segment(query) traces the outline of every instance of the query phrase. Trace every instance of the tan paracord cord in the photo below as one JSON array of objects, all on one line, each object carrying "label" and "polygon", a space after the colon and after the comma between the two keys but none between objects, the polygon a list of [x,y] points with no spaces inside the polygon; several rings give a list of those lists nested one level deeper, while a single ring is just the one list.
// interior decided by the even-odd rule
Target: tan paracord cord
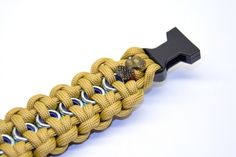
[{"label": "tan paracord cord", "polygon": [[[141,102],[143,98],[145,90],[151,87],[155,73],[160,67],[144,53],[144,50],[140,48],[129,48],[118,63],[108,58],[103,58],[96,61],[92,66],[91,73],[83,72],[76,75],[72,81],[71,86],[65,85],[59,85],[53,88],[49,96],[41,95],[34,96],[29,100],[26,108],[14,108],[8,112],[4,120],[0,120],[0,136],[4,137],[4,134],[8,140],[7,135],[11,135],[14,128],[28,141],[20,141],[13,144],[9,144],[4,141],[4,138],[0,138],[0,149],[2,153],[1,157],[45,157],[49,155],[55,155],[62,154],[68,147],[69,143],[82,143],[88,138],[92,130],[97,131],[104,130],[109,127],[114,117],[122,118],[128,116],[133,111],[135,106]],[[146,68],[143,72],[135,70],[135,80],[131,80],[124,83],[120,81],[116,81],[114,74],[116,67],[120,65],[124,65],[125,61],[132,56],[138,56],[145,60]],[[117,90],[108,92],[104,95],[94,93],[94,86],[102,86],[102,79],[104,78]],[[87,104],[82,107],[73,104],[72,98],[80,98],[82,90],[87,94],[87,96],[96,102],[96,104]],[[51,116],[48,110],[57,110],[60,103],[64,104],[65,108],[73,114],[71,116],[65,115],[58,119]],[[51,127],[44,127],[40,128],[35,132],[28,129],[25,123],[30,123],[35,124],[37,115]]]}]

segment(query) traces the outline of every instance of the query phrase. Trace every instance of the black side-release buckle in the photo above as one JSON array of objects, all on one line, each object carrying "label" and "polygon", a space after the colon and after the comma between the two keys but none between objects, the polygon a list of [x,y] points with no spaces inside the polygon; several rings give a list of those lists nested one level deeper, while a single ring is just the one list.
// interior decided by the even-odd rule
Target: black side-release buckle
[{"label": "black side-release buckle", "polygon": [[155,76],[154,81],[159,82],[165,80],[167,74],[167,70],[173,66],[181,61],[187,63],[191,64],[195,62],[200,59],[200,50],[189,40],[176,28],[173,28],[173,29],[167,32],[167,41],[158,47],[153,49],[149,49],[145,48],[144,50],[150,58],[154,60],[155,62],[161,66],[161,69],[156,72]]}]

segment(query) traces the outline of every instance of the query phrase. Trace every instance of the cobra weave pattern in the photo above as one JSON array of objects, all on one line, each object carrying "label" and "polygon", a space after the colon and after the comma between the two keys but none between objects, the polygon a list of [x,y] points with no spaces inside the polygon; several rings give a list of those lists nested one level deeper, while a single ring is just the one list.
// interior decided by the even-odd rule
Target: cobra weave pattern
[{"label": "cobra weave pattern", "polygon": [[[122,57],[120,61],[116,62],[108,58],[103,58],[96,61],[92,66],[91,73],[83,72],[76,75],[73,79],[71,85],[58,85],[52,89],[49,96],[43,95],[34,95],[28,102],[26,108],[14,108],[7,113],[4,120],[0,120],[0,136],[4,134],[11,135],[14,127],[18,130],[22,136],[29,140],[25,142],[23,141],[17,142],[13,145],[8,144],[0,137],[0,150],[5,153],[0,157],[45,157],[49,155],[58,155],[63,153],[71,143],[81,143],[87,140],[92,131],[102,131],[109,127],[112,122],[113,118],[122,118],[126,117],[134,110],[135,106],[141,102],[143,98],[145,90],[151,87],[155,73],[161,67],[155,63],[145,54],[143,49],[139,48],[129,48]],[[124,65],[125,61],[132,56],[138,56],[145,60],[146,64],[146,69],[144,72],[135,70],[135,75],[136,79],[128,81],[125,83],[116,80],[114,74],[115,70],[118,65]],[[81,108],[77,105],[73,105],[71,98],[79,98],[82,90],[84,90],[90,99],[96,101],[96,104],[88,104]],[[61,101],[72,114],[72,116],[66,115],[61,117],[61,119],[57,119],[50,116],[48,110],[57,110],[58,106]],[[37,132],[29,131],[26,127],[25,123],[30,123],[35,124],[36,116],[39,115],[45,122],[51,126],[50,128],[39,128]],[[108,92],[104,95],[94,93],[93,86],[101,86],[102,80],[104,78],[117,90]]]}]

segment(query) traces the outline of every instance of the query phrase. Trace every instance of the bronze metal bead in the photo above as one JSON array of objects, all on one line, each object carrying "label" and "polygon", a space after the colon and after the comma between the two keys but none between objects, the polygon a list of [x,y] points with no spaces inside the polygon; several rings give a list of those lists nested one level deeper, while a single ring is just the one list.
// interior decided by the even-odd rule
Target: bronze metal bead
[{"label": "bronze metal bead", "polygon": [[134,68],[133,60],[130,58],[126,60],[125,65],[127,67],[131,69]]},{"label": "bronze metal bead", "polygon": [[129,80],[135,80],[135,74],[133,69],[129,68],[126,66],[118,66],[116,69],[116,75],[120,77],[124,82],[127,82]]},{"label": "bronze metal bead", "polygon": [[126,66],[131,69],[135,68],[134,69],[142,71],[146,69],[146,64],[145,60],[138,56],[134,56],[126,60],[125,65]]}]

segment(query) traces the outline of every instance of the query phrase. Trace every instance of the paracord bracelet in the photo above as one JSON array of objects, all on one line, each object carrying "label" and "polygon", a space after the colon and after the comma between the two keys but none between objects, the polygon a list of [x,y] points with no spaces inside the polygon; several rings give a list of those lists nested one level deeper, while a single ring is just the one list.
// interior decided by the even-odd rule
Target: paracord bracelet
[{"label": "paracord bracelet", "polygon": [[43,95],[35,95],[29,100],[26,108],[14,108],[7,113],[4,120],[0,120],[0,157],[45,157],[49,155],[55,155],[62,154],[68,147],[72,143],[82,143],[87,139],[92,131],[100,131],[106,129],[111,125],[113,118],[123,118],[128,116],[134,110],[135,106],[143,100],[144,91],[150,88],[154,80],[157,81],[163,81],[166,76],[166,71],[171,67],[181,61],[188,63],[192,63],[200,59],[200,50],[194,45],[175,27],[167,33],[168,41],[154,49],[130,48],[126,52],[122,57],[120,61],[116,62],[108,58],[103,58],[96,61],[92,66],[91,73],[83,72],[76,75],[72,81],[71,86],[65,85],[59,85],[53,88],[49,96]]}]

